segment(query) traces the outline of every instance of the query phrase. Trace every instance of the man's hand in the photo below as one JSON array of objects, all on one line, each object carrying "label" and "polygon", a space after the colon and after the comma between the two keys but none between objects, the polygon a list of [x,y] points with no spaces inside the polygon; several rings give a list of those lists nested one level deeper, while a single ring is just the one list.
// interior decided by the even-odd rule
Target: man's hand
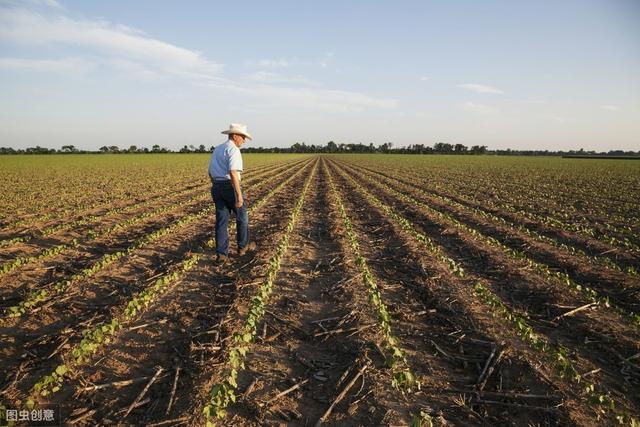
[{"label": "man's hand", "polygon": [[240,209],[244,203],[240,183],[240,179],[238,171],[234,170],[229,171],[232,186],[234,190],[236,200],[235,207]]}]

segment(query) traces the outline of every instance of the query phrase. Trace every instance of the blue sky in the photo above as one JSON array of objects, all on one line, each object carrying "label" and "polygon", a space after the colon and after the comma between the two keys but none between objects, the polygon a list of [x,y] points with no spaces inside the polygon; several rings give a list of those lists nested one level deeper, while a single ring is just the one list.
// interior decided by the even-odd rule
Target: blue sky
[{"label": "blue sky", "polygon": [[0,0],[0,146],[24,147],[36,145],[58,147],[67,143],[92,150],[104,145],[161,145],[173,148],[191,144],[216,145],[224,139],[220,132],[232,122],[247,123],[257,146],[288,146],[296,142],[324,144],[328,141],[401,145],[442,142],[487,145],[491,148],[550,149],[640,150],[640,13],[639,1],[409,1],[399,2],[365,1],[218,2],[200,1],[108,1]]}]

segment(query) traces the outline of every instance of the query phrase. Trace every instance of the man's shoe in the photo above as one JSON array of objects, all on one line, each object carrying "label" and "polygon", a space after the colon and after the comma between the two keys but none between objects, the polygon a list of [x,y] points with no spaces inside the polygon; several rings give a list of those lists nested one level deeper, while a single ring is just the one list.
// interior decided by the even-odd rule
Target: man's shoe
[{"label": "man's shoe", "polygon": [[216,264],[221,266],[222,265],[226,264],[228,261],[228,255],[218,254],[216,256]]},{"label": "man's shoe", "polygon": [[238,251],[238,255],[241,256],[245,255],[245,254],[254,250],[255,250],[256,246],[255,242],[250,242],[244,247],[239,249]]}]

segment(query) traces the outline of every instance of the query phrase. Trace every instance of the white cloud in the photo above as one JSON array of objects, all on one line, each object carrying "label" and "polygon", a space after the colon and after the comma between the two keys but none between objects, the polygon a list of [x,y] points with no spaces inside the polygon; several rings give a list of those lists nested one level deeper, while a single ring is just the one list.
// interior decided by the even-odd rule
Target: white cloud
[{"label": "white cloud", "polygon": [[48,7],[57,8],[62,8],[62,7],[58,1],[54,0],[42,0],[42,3]]},{"label": "white cloud", "polygon": [[335,53],[333,52],[326,52],[322,60],[320,61],[320,65],[322,68],[326,68],[332,63],[335,56]]},{"label": "white cloud", "polygon": [[293,65],[293,61],[282,58],[278,59],[263,59],[258,61],[258,66],[263,67],[271,68],[286,67]]},{"label": "white cloud", "polygon": [[504,94],[504,91],[494,87],[488,85],[473,83],[466,83],[464,84],[458,84],[457,87],[461,88],[478,93],[485,94]]},{"label": "white cloud", "polygon": [[612,111],[619,111],[620,109],[618,106],[614,105],[601,105],[601,108],[605,110]]},{"label": "white cloud", "polygon": [[144,35],[140,32],[124,26],[113,25],[105,21],[75,20],[62,15],[46,16],[27,9],[3,8],[0,14],[0,39],[4,42],[13,42],[20,45],[29,45],[42,46],[59,44],[96,50],[101,54],[137,61],[143,61],[147,67],[152,67],[161,72],[199,79],[215,78],[220,71],[222,66],[206,59],[198,52],[182,48]]},{"label": "white cloud", "polygon": [[138,62],[120,58],[111,58],[103,61],[102,62],[106,65],[111,67],[115,70],[121,73],[126,77],[147,82],[154,81],[158,81],[167,78],[167,75],[153,70]]},{"label": "white cloud", "polygon": [[16,58],[6,57],[0,59],[0,69],[7,70],[33,71],[38,72],[78,72],[83,73],[93,68],[94,64],[81,58],[49,59],[36,59]]},{"label": "white cloud", "polygon": [[266,82],[271,81],[277,78],[278,78],[279,75],[275,73],[264,71],[258,71],[256,72],[251,74],[247,77],[251,80],[259,82]]},{"label": "white cloud", "polygon": [[269,58],[257,60],[245,60],[244,64],[249,67],[260,68],[278,68],[301,67],[316,67],[327,68],[333,61],[335,57],[335,53],[331,52],[326,52],[319,59],[311,60],[302,60],[299,58]]},{"label": "white cloud", "polygon": [[248,76],[248,79],[252,81],[261,83],[280,84],[285,84],[308,85],[315,86],[319,85],[319,83],[301,76],[296,76],[292,77],[284,76],[280,74],[271,72],[263,71],[258,71],[253,73]]},{"label": "white cloud", "polygon": [[498,113],[499,111],[498,109],[492,106],[482,104],[478,104],[470,102],[466,102],[463,106],[463,109],[466,111],[481,115],[493,115]]},{"label": "white cloud", "polygon": [[2,0],[3,5],[26,6],[41,7],[58,9],[62,9],[62,7],[58,1],[54,0]]},{"label": "white cloud", "polygon": [[264,104],[274,108],[302,108],[314,110],[320,110],[331,113],[348,112],[358,112],[368,109],[397,109],[398,101],[394,99],[378,98],[355,92],[339,90],[310,88],[275,86],[271,84],[264,84],[256,83],[247,85],[229,81],[218,81],[204,84],[209,87],[226,90],[249,97],[254,97]]},{"label": "white cloud", "polygon": [[288,104],[306,108],[319,109],[329,112],[358,112],[370,108],[393,109],[398,108],[398,102],[393,99],[384,99],[376,98],[363,94],[347,91],[304,88],[285,88],[264,86],[255,88],[255,95],[272,99],[276,99],[280,103],[285,102]]},{"label": "white cloud", "polygon": [[428,81],[429,79],[429,77],[427,76],[421,76],[420,79],[420,81]]},{"label": "white cloud", "polygon": [[[86,64],[106,65],[134,79],[155,80],[171,76],[180,78],[196,85],[225,90],[258,98],[262,101],[278,106],[312,108],[335,112],[346,112],[361,111],[368,108],[392,109],[398,106],[397,100],[373,97],[365,94],[340,90],[292,87],[303,85],[309,86],[318,84],[303,77],[287,77],[264,71],[255,73],[247,77],[230,79],[223,76],[223,66],[204,57],[200,52],[180,47],[152,37],[139,30],[103,21],[83,19],[73,19],[63,14],[64,11],[49,9],[46,13],[23,7],[0,7],[0,42],[23,47],[65,46],[87,56]],[[5,58],[4,68],[29,67],[33,69],[70,69],[81,63],[68,60],[28,60]],[[334,54],[330,52],[324,55],[320,65],[325,68],[334,58]],[[291,63],[284,59],[263,63],[282,67]]]}]

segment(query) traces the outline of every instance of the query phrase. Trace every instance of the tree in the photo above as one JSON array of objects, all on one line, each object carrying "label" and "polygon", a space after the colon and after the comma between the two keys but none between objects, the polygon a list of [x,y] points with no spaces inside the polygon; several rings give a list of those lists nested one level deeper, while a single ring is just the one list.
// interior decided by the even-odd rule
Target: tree
[{"label": "tree", "polygon": [[453,145],[451,144],[439,142],[434,145],[434,152],[439,153],[449,153],[453,152]]},{"label": "tree", "polygon": [[471,147],[471,152],[474,154],[485,154],[487,150],[487,146],[482,145],[482,146],[475,145]]},{"label": "tree", "polygon": [[108,153],[109,151],[109,147],[105,146],[101,146],[103,147],[100,147],[99,151],[103,153]]},{"label": "tree", "polygon": [[198,152],[202,153],[206,152],[206,148],[204,144],[200,144],[198,150]]},{"label": "tree", "polygon": [[74,147],[76,146],[73,145],[64,145],[61,147],[61,151],[64,153],[71,153],[79,151]]},{"label": "tree", "polygon": [[463,154],[467,152],[467,148],[465,145],[458,143],[459,144],[455,144],[454,151],[458,154]]},{"label": "tree", "polygon": [[327,144],[326,151],[329,153],[333,153],[337,152],[338,148],[335,142],[331,141],[330,140]]},{"label": "tree", "polygon": [[120,151],[119,147],[114,145],[115,146],[109,146],[108,148],[110,153],[119,153]]},{"label": "tree", "polygon": [[379,148],[382,153],[387,153],[392,146],[394,144],[390,143],[385,143],[379,146],[381,147]]},{"label": "tree", "polygon": [[417,154],[423,154],[425,149],[424,144],[415,144],[411,147],[411,151]]},{"label": "tree", "polygon": [[127,152],[131,153],[135,153],[139,150],[138,149],[136,145],[131,145],[127,151]]},{"label": "tree", "polygon": [[29,147],[25,149],[25,153],[30,154],[47,154],[57,151],[54,149],[50,149],[43,147],[38,146],[34,147]]},{"label": "tree", "polygon": [[153,153],[157,153],[161,151],[160,146],[158,144],[154,144],[152,147],[152,151]]}]

